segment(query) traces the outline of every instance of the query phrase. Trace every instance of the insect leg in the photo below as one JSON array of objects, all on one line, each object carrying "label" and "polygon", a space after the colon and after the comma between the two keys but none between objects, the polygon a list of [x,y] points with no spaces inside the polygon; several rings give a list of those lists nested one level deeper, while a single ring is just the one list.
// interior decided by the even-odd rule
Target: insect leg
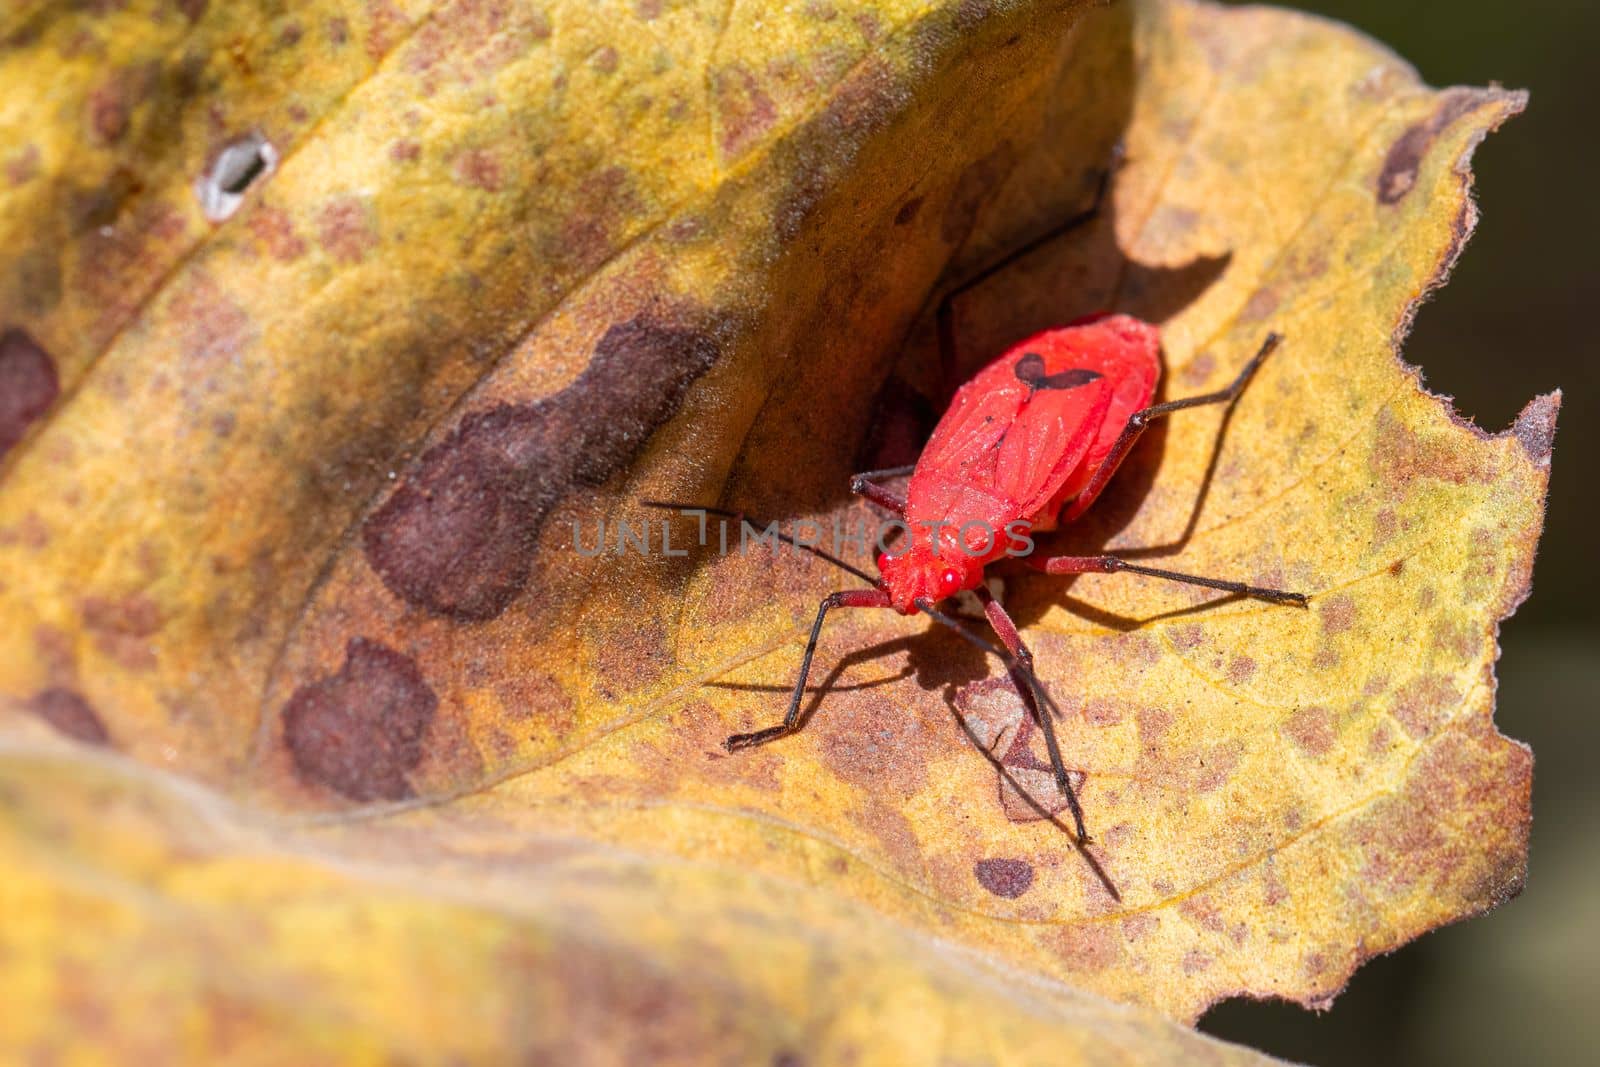
[{"label": "insect leg", "polygon": [[941,299],[936,312],[936,324],[942,374],[947,396],[953,391],[953,384],[963,380],[957,358],[954,307],[955,301],[1006,268],[1066,234],[1094,220],[1100,213],[1108,192],[1111,179],[1121,162],[1122,151],[1120,145],[1115,149],[1111,162],[1099,177],[1094,198],[1089,206],[990,264],[945,293]]},{"label": "insect leg", "polygon": [[1112,555],[1083,556],[1026,557],[1025,562],[1029,566],[1053,575],[1092,573],[1114,573],[1124,571],[1228,592],[1273,602],[1304,606],[1309,602],[1306,594],[1254,586],[1239,582],[1211,578],[1139,565]]},{"label": "insect leg", "polygon": [[1077,834],[1082,844],[1089,844],[1082,810],[1062,760],[1051,716],[1032,699],[1032,684],[1039,684],[1033,669],[1032,655],[1022,641],[1014,622],[1001,604],[985,586],[980,585],[974,591],[982,603],[985,614],[998,637],[1020,667],[1033,677],[1031,685],[1028,678],[1014,678],[1020,693],[1027,693],[1026,700],[1044,736],[1047,750],[1057,786],[1065,797],[1073,815]]},{"label": "insect leg", "polygon": [[1226,388],[1215,392],[1156,405],[1133,413],[1108,454],[1077,496],[1062,512],[1060,520],[1063,524],[1076,519],[1092,504],[1151,421],[1180,410],[1206,405],[1232,402],[1241,393],[1263,361],[1281,342],[1281,334],[1269,333],[1257,353]]},{"label": "insect leg", "polygon": [[806,682],[824,618],[830,609],[845,607],[887,607],[891,604],[888,595],[878,588],[847,590],[833,593],[821,601],[802,659],[799,673],[783,723],[750,733],[731,735],[724,744],[729,753],[764,744],[797,731],[800,725],[800,713]]},{"label": "insect leg", "polygon": [[858,473],[852,476],[850,487],[852,493],[863,496],[870,501],[900,516],[904,515],[905,503],[904,498],[878,483],[883,479],[907,475],[915,471],[915,463],[898,467],[880,469]]}]

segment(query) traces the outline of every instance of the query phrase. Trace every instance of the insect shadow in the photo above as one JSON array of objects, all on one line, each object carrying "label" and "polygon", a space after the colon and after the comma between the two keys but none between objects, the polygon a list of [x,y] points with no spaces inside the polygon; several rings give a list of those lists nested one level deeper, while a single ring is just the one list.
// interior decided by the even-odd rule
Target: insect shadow
[{"label": "insect shadow", "polygon": [[[874,689],[911,679],[925,692],[940,692],[952,719],[974,749],[988,761],[1000,778],[1040,821],[1048,822],[1070,839],[1073,829],[1017,779],[1012,769],[983,744],[959,709],[958,694],[963,686],[986,675],[985,653],[947,632],[935,631],[890,639],[854,649],[835,660],[826,676],[807,686],[808,698],[802,710],[798,728],[803,731],[828,694]],[[842,684],[840,680],[854,669],[902,653],[907,656],[907,664],[893,673],[861,681]],[[1122,895],[1099,859],[1088,848],[1074,841],[1075,847],[1106,892],[1119,904]],[[711,681],[708,686],[728,690],[788,694],[791,686]]]}]

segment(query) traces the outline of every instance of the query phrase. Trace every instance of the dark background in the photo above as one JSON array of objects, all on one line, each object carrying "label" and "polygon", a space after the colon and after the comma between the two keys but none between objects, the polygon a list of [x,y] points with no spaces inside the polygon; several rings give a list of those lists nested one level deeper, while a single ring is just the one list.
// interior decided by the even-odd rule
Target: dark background
[{"label": "dark background", "polygon": [[1531,744],[1535,752],[1534,823],[1528,884],[1521,897],[1492,914],[1433,933],[1360,970],[1330,1011],[1319,1015],[1288,1004],[1233,1002],[1214,1009],[1201,1024],[1206,1031],[1286,1058],[1319,1065],[1367,1064],[1594,1063],[1600,1055],[1600,797],[1591,783],[1600,759],[1600,630],[1595,609],[1595,507],[1585,485],[1598,463],[1596,333],[1600,326],[1600,135],[1600,7],[1556,0],[1508,4],[1501,0],[1306,0],[1288,4],[1350,23],[1393,48],[1434,85],[1499,83],[1532,91],[1529,109],[1487,140],[1475,158],[1481,222],[1449,285],[1421,310],[1404,357],[1423,368],[1431,390],[1455,397],[1458,410],[1488,430],[1503,430],[1532,395],[1559,387],[1565,392],[1555,449],[1549,509],[1530,600],[1502,627],[1497,722],[1502,732]]}]

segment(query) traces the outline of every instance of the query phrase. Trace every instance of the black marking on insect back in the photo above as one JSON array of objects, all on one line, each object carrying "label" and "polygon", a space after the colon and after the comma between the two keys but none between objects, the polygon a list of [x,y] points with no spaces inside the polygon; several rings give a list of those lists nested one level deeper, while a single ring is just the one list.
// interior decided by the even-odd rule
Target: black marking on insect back
[{"label": "black marking on insect back", "polygon": [[424,454],[404,482],[363,524],[363,542],[368,562],[395,596],[435,614],[469,622],[496,618],[526,587],[540,531],[548,513],[573,485],[598,486],[627,466],[643,449],[653,432],[676,413],[691,384],[710,368],[721,351],[722,328],[692,329],[643,315],[611,327],[599,341],[587,368],[569,387],[532,404],[505,404],[466,416],[455,431]]},{"label": "black marking on insect back", "polygon": [[1024,354],[1014,365],[1014,373],[1017,379],[1033,390],[1068,390],[1088,384],[1103,377],[1097,372],[1080,368],[1069,369],[1052,375],[1044,375],[1044,359],[1039,354],[1030,352]]},{"label": "black marking on insect back", "polygon": [[282,718],[285,743],[302,780],[327,787],[355,801],[398,800],[414,795],[406,774],[422,762],[426,736],[437,710],[438,700],[413,659],[376,641],[358,637],[348,641],[345,663],[337,673],[299,688],[285,706]]}]

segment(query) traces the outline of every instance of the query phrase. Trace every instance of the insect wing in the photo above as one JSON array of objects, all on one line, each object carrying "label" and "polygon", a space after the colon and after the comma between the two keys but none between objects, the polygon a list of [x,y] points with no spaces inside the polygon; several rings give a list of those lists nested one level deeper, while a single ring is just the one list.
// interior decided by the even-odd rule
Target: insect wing
[{"label": "insect wing", "polygon": [[1159,333],[1156,327],[1124,315],[1117,315],[1096,320],[1091,324],[1073,328],[1076,353],[1072,361],[1084,368],[1099,373],[1110,383],[1112,396],[1096,436],[1075,472],[1061,488],[1056,504],[1076,497],[1111,452],[1131,416],[1151,404],[1160,375]]},{"label": "insect wing", "polygon": [[979,377],[958,389],[950,407],[937,425],[919,457],[916,470],[917,475],[933,475],[945,480],[986,481],[995,461],[994,449],[1005,436],[1025,396],[1025,391],[1014,388],[986,388],[981,371]]},{"label": "insect wing", "polygon": [[[1159,333],[1155,327],[1124,315],[1110,315],[1038,334],[1012,347],[962,386],[924,449],[908,492],[914,512],[946,518],[991,518],[991,513],[1010,512],[1009,517],[1036,518],[1077,491],[1111,450],[1129,415],[1149,403],[1159,372]],[[966,514],[977,504],[974,493],[990,503],[983,513]]]},{"label": "insect wing", "polygon": [[1102,377],[1064,388],[1040,388],[1022,404],[999,448],[995,468],[995,488],[1017,504],[1020,517],[1031,518],[1045,507],[1080,466],[1104,422],[1112,397],[1112,389]]}]

